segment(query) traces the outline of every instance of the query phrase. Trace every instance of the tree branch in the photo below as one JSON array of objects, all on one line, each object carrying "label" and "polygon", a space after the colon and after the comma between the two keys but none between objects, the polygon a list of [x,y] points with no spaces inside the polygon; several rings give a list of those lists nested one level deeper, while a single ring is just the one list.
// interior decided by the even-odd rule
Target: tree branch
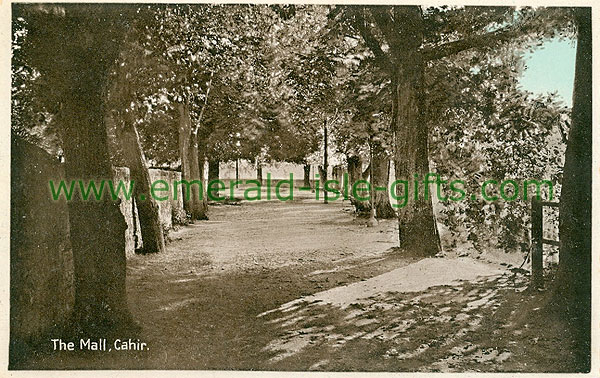
[{"label": "tree branch", "polygon": [[382,66],[385,70],[389,70],[392,66],[391,61],[384,51],[382,49],[378,41],[367,27],[366,25],[366,21],[363,14],[361,14],[362,10],[355,13],[355,18],[354,25],[358,30],[360,34],[368,48],[372,51],[376,59],[380,62]]},{"label": "tree branch", "polygon": [[213,76],[214,72],[211,72],[210,79],[208,83],[207,89],[204,100],[204,103],[200,112],[198,119],[198,121],[194,130],[194,134],[197,134],[200,126],[200,123],[202,120],[205,109],[207,105],[208,98],[212,85]]},{"label": "tree branch", "polygon": [[329,124],[333,124],[338,121],[338,110],[339,110],[337,106],[335,109],[335,112],[333,118],[329,123]]},{"label": "tree branch", "polygon": [[432,47],[426,47],[421,50],[423,58],[426,61],[436,60],[456,54],[469,49],[480,47],[490,47],[500,43],[505,42],[518,36],[524,31],[513,28],[506,28],[480,35],[476,35],[459,40]]},{"label": "tree branch", "polygon": [[391,49],[397,49],[402,48],[399,36],[394,29],[394,21],[388,11],[387,7],[380,6],[376,6],[371,8],[371,13],[378,27],[384,36],[387,40],[389,44]]}]

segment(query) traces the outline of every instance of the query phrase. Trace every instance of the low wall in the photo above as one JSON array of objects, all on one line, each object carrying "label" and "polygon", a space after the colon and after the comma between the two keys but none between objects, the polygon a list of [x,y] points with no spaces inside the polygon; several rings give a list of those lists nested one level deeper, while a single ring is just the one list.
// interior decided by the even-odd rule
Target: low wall
[{"label": "low wall", "polygon": [[[302,180],[304,172],[303,169],[303,165],[283,162],[276,162],[274,163],[265,163],[262,165],[263,179],[266,179],[267,173],[271,173],[271,178],[277,180],[288,179],[291,172],[295,180]],[[256,165],[246,160],[240,160],[238,166],[239,179],[243,180],[256,179],[257,175],[256,169]],[[220,179],[230,179],[232,180],[236,178],[235,167],[235,161],[229,162],[220,162]],[[314,172],[316,168],[316,165],[311,165],[311,179],[313,179]],[[331,166],[329,170],[331,173]]]},{"label": "low wall", "polygon": [[[125,218],[128,227],[125,234],[126,244],[126,253],[128,257],[134,254],[136,249],[142,248],[143,242],[140,229],[139,219],[137,215],[137,209],[134,198],[126,199],[124,195],[120,196],[121,201],[120,208]],[[159,217],[162,227],[165,232],[173,228],[174,225],[184,223],[185,217],[181,192],[181,186],[177,186],[180,192],[176,200],[172,194],[169,194],[169,200],[161,201],[157,201],[159,208]],[[171,188],[173,181],[181,181],[181,172],[158,169],[149,169],[150,181],[164,180],[168,182]],[[115,167],[113,170],[115,181],[122,180],[127,188],[128,187],[130,178],[129,173],[129,169],[125,167]]]},{"label": "low wall", "polygon": [[[10,268],[10,358],[11,364],[28,354],[32,343],[37,342],[55,327],[68,319],[74,303],[72,250],[70,244],[68,206],[64,199],[52,200],[49,189],[49,180],[56,182],[64,179],[64,167],[59,161],[40,148],[17,137],[13,137],[11,144],[11,183]],[[125,235],[127,257],[134,255],[136,246],[141,248],[141,239],[139,221],[134,215],[136,211],[132,199],[127,200],[122,195],[120,207],[127,223]],[[173,215],[184,220],[182,198],[180,194],[177,200],[159,202],[161,223],[166,230],[173,226]],[[180,180],[180,172],[151,170],[151,179]],[[113,170],[114,179],[129,183],[129,172],[127,168],[118,167]]]},{"label": "low wall", "polygon": [[[157,201],[159,208],[159,217],[164,230],[168,230],[172,228],[174,224],[181,224],[185,218],[185,213],[183,208],[182,193],[181,186],[178,186],[179,193],[176,200],[171,192],[169,195],[169,200],[161,201]],[[181,180],[181,172],[176,171],[157,169],[149,169],[150,179],[152,183],[158,180],[163,180],[169,183],[169,187],[173,189],[173,182]]]},{"label": "low wall", "polygon": [[[127,228],[125,232],[125,246],[126,256],[129,257],[135,253],[135,248],[141,248],[142,242],[139,220],[137,216],[137,210],[134,204],[133,198],[127,199],[123,194],[119,197],[121,201],[119,206],[127,224]],[[113,167],[113,178],[114,182],[122,181],[126,187],[129,187],[130,179],[129,169],[125,167]]]},{"label": "low wall", "polygon": [[69,235],[69,219],[65,200],[52,201],[49,191],[49,180],[59,181],[64,179],[64,169],[58,161],[43,150],[21,139],[13,137],[11,144],[11,201],[10,266],[10,361],[15,361],[27,354],[31,343],[68,318],[74,302],[73,279],[73,263]]}]

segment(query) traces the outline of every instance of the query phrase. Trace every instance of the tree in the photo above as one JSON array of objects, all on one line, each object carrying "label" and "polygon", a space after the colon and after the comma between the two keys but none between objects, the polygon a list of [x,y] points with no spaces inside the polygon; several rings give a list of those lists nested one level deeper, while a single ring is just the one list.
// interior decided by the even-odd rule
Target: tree
[{"label": "tree", "polygon": [[12,133],[40,147],[53,156],[60,158],[63,154],[60,141],[58,127],[55,115],[58,111],[58,104],[53,100],[53,96],[48,96],[48,87],[44,85],[44,80],[41,76],[39,70],[32,66],[27,58],[28,52],[26,48],[28,32],[28,22],[22,17],[15,13],[12,22],[12,43],[11,47],[12,55],[11,64],[12,68],[11,79],[11,129]]},{"label": "tree", "polygon": [[[252,7],[245,5],[203,5],[174,5],[161,8],[156,12],[155,21],[148,31],[147,48],[156,51],[167,66],[166,79],[169,99],[175,103],[179,127],[178,137],[183,180],[203,182],[201,195],[199,185],[191,185],[191,199],[184,203],[194,219],[205,219],[207,208],[206,184],[204,180],[205,159],[214,160],[209,154],[217,151],[212,133],[228,135],[230,141],[240,135],[251,134],[243,122],[235,122],[245,117],[234,112],[245,113],[240,109],[241,97],[248,92],[241,83],[252,76],[251,70],[257,54],[257,50],[274,13],[265,6]],[[223,155],[239,157],[240,147],[237,143],[244,138],[239,138]],[[233,109],[226,109],[227,104],[237,104]],[[219,116],[217,109],[227,110]],[[226,120],[221,126],[219,120]],[[234,88],[240,90],[234,94]]]},{"label": "tree", "polygon": [[182,179],[190,185],[183,185],[184,209],[190,214],[191,220],[207,219],[206,184],[203,179],[204,158],[199,162],[199,153],[205,151],[201,148],[204,142],[198,140],[199,132],[208,100],[213,76],[224,48],[215,23],[213,11],[216,7],[208,6],[173,5],[158,9],[155,13],[155,22],[148,27],[150,38],[146,41],[148,49],[156,49],[168,67],[167,74],[169,97],[175,102],[178,115],[178,142]]},{"label": "tree", "polygon": [[[393,153],[392,134],[390,129],[391,113],[389,89],[389,80],[377,76],[377,68],[365,61],[363,56],[361,61],[345,84],[347,96],[347,102],[353,104],[353,110],[352,123],[343,128],[336,134],[346,142],[345,149],[353,152],[360,149],[360,144],[369,143],[369,167],[360,175],[365,179],[370,176],[371,168],[373,166],[371,184],[376,188],[389,188],[390,159]],[[375,216],[379,219],[388,219],[396,217],[396,213],[390,203],[388,190],[374,190]],[[352,198],[357,210],[362,213],[366,213],[371,210],[371,201],[362,201]],[[360,167],[349,165],[348,169],[352,177],[349,181],[353,186],[358,177],[354,170],[360,171]],[[349,161],[356,165],[357,156],[347,154]]]},{"label": "tree", "polygon": [[[60,109],[58,117],[65,156],[65,172],[67,180],[99,181],[112,179],[112,170],[108,152],[105,118],[105,94],[108,84],[109,73],[118,55],[131,6],[79,5],[23,5],[14,6],[14,13],[28,22],[28,33],[26,45],[28,62],[39,71],[45,83],[49,101],[55,101]],[[126,224],[118,204],[105,196],[100,200],[84,201],[76,195],[68,204],[71,243],[73,252],[75,301],[73,313],[74,325],[89,337],[93,335],[104,336],[114,331],[131,329],[133,323],[127,305],[125,278],[125,234]]]},{"label": "tree", "polygon": [[[320,27],[326,17],[326,10],[321,7],[309,6],[291,6],[289,11],[282,16],[279,5],[274,9],[280,16],[277,20],[277,26],[270,30],[261,48],[265,70],[260,72],[262,77],[256,82],[255,89],[259,95],[254,102],[257,110],[255,120],[259,126],[259,136],[252,142],[256,144],[256,153],[263,155],[263,159],[295,163],[304,165],[305,172],[309,172],[310,156],[319,149],[319,144],[322,140],[320,133],[323,122],[322,109],[329,99],[326,95],[331,88],[330,82],[334,77],[333,65],[330,59],[319,45]],[[305,181],[310,177],[305,173]]]},{"label": "tree", "polygon": [[577,29],[577,41],[576,64],[573,96],[572,123],[569,132],[566,152],[560,205],[559,226],[560,244],[559,261],[559,270],[552,289],[552,299],[550,311],[559,313],[569,322],[579,340],[577,353],[581,363],[581,371],[589,371],[591,356],[591,276],[592,208],[592,81],[592,31],[591,8],[574,8],[573,12]]},{"label": "tree", "polygon": [[[524,43],[530,40],[531,36],[555,32],[549,21],[553,17],[560,22],[565,18],[560,11],[542,9],[538,11],[525,8],[518,10],[507,7],[430,8],[426,12],[418,6],[386,6],[352,7],[336,7],[330,14],[331,20],[345,20],[341,23],[349,26],[353,33],[360,35],[365,44],[372,52],[374,60],[391,81],[393,101],[392,128],[395,144],[395,155],[394,159],[396,179],[412,180],[422,180],[429,171],[429,134],[424,109],[426,71],[432,61],[452,56],[471,49],[490,50],[502,44],[519,39]],[[426,255],[435,255],[440,249],[440,241],[430,196],[419,195],[398,211],[400,247]]]},{"label": "tree", "polygon": [[[523,50],[507,44],[490,53],[475,51],[463,52],[458,56],[433,62],[426,81],[426,111],[430,133],[430,160],[433,170],[444,180],[462,179],[467,193],[479,193],[483,180],[495,180],[499,183],[504,180],[549,179],[554,183],[554,200],[559,200],[564,150],[562,134],[567,127],[569,110],[556,94],[534,95],[519,87],[519,79],[525,67]],[[481,198],[477,200],[453,201],[447,198],[457,195],[449,190],[447,183],[442,186],[441,195],[447,199],[437,201],[436,213],[438,223],[450,231],[444,238],[444,248],[465,248],[469,243],[480,253],[493,248],[500,248],[507,252],[528,253],[530,201],[486,201]],[[489,196],[499,196],[497,184],[491,184],[486,189]],[[543,190],[544,199],[548,200],[548,193]]]},{"label": "tree", "polygon": [[144,58],[141,46],[134,40],[139,36],[132,24],[132,30],[128,34],[125,44],[126,48],[122,49],[117,67],[110,78],[113,84],[108,94],[109,115],[107,115],[107,121],[112,123],[111,127],[120,147],[119,151],[126,165],[130,171],[130,180],[134,183],[132,194],[137,206],[137,213],[139,218],[143,247],[136,252],[145,254],[150,253],[165,252],[165,243],[163,229],[159,217],[159,207],[151,192],[152,184],[145,156],[136,124],[140,122],[144,112],[140,110],[145,99],[144,84],[150,80],[147,67],[141,62]]}]

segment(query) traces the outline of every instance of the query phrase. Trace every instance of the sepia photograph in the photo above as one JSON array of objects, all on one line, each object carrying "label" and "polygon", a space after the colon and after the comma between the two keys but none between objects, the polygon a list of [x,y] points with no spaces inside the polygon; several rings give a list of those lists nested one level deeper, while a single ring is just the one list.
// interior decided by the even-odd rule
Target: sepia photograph
[{"label": "sepia photograph", "polygon": [[323,374],[340,372],[441,373],[597,373],[592,310],[592,206],[592,164],[592,6],[493,5],[290,3],[51,3],[15,2],[3,5],[10,21],[10,80],[10,148],[10,218],[7,293],[7,375],[22,371],[56,371],[193,370],[200,374],[265,372]]}]

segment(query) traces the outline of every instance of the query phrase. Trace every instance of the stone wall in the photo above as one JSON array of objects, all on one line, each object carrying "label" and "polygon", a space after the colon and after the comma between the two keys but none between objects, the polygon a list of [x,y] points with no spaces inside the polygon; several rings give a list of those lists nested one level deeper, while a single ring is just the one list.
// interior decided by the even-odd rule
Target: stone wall
[{"label": "stone wall", "polygon": [[157,169],[150,169],[149,171],[151,182],[155,182],[158,180],[163,180],[167,182],[170,190],[168,194],[165,192],[160,194],[161,197],[168,195],[169,199],[164,201],[157,201],[159,208],[159,217],[164,230],[169,230],[176,224],[181,224],[185,218],[181,190],[181,186],[178,186],[178,191],[177,200],[173,194],[174,181],[181,181],[181,172],[176,171]]},{"label": "stone wall", "polygon": [[[142,241],[139,220],[137,216],[133,217],[133,213],[137,215],[137,210],[134,203],[133,198],[127,199],[124,195],[120,195],[120,209],[124,216],[127,226],[125,233],[125,245],[126,255],[129,259],[135,252],[135,248],[142,248]],[[125,187],[129,188],[130,178],[129,169],[125,167],[115,167],[113,170],[115,188],[122,179]]]},{"label": "stone wall", "polygon": [[[10,307],[10,361],[14,362],[28,353],[30,345],[46,337],[49,331],[67,321],[74,302],[73,279],[73,263],[69,235],[68,207],[65,199],[53,200],[49,188],[49,180],[54,180],[55,188],[64,177],[64,169],[61,163],[42,149],[14,136],[12,141],[11,162]],[[140,227],[133,200],[122,195],[120,207],[128,226],[125,235],[127,257],[132,256],[141,245]],[[173,226],[173,216],[182,217],[183,210],[182,197],[180,193],[177,200],[159,201],[161,222],[166,230]],[[151,180],[163,179],[170,183],[180,179],[180,173],[174,171],[150,170]],[[129,186],[129,169],[120,167],[113,170],[116,183],[120,180]]]},{"label": "stone wall", "polygon": [[[294,180],[302,181],[304,173],[303,166],[304,165],[284,162],[262,163],[263,179],[266,179],[268,172],[273,180],[289,179],[290,173],[293,174]],[[256,179],[256,164],[249,161],[241,159],[238,163],[238,171],[240,180]],[[231,180],[235,179],[235,161],[220,162],[220,179],[225,180]],[[330,159],[328,166],[328,177],[332,177],[334,166],[341,164],[340,159]],[[314,180],[314,174],[317,170],[318,165],[323,163],[319,162],[318,164],[311,164],[311,168],[310,179]]]},{"label": "stone wall", "polygon": [[[169,199],[164,201],[156,201],[159,207],[159,218],[165,233],[175,225],[184,223],[185,217],[181,192],[181,186],[178,186],[179,192],[176,200],[172,192],[173,182],[181,180],[181,173],[176,171],[157,169],[150,169],[149,171],[151,182],[159,180],[163,180],[167,182],[171,191],[170,193],[164,192],[159,193],[161,197],[168,195]],[[143,242],[141,235],[139,220],[137,216],[137,209],[133,198],[126,199],[124,195],[120,196],[121,202],[120,207],[126,221],[128,227],[125,234],[126,244],[126,253],[128,257],[134,254],[136,249],[142,248]],[[115,183],[122,179],[127,188],[129,185],[129,169],[125,167],[115,167],[113,170]]]},{"label": "stone wall", "polygon": [[49,189],[49,179],[57,183],[64,178],[63,168],[57,160],[43,150],[19,138],[13,137],[11,145],[11,207],[10,262],[10,360],[13,361],[28,353],[29,345],[50,330],[67,320],[74,302],[73,281],[73,265],[69,234],[69,221],[66,200],[53,201]]}]

